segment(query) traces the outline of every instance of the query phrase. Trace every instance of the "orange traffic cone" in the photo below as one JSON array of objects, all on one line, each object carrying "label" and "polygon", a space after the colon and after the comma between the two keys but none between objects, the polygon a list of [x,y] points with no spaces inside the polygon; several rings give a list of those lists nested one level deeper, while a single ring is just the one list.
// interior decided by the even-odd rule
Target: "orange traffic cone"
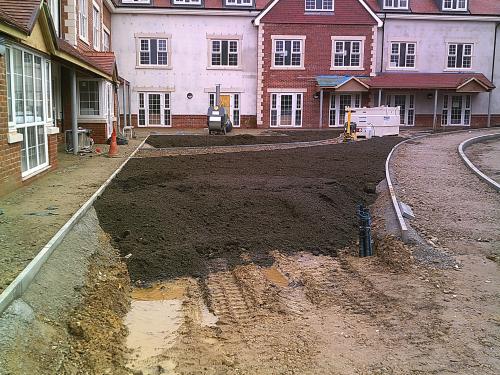
[{"label": "orange traffic cone", "polygon": [[118,155],[118,149],[116,137],[116,130],[114,126],[113,127],[113,132],[112,132],[110,145],[108,153],[108,157],[114,157]]}]

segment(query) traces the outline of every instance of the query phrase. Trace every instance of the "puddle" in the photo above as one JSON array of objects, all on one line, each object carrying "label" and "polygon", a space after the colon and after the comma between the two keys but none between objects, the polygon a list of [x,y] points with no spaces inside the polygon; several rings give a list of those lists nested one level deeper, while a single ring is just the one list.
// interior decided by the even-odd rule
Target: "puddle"
[{"label": "puddle", "polygon": [[201,324],[205,326],[213,327],[216,326],[217,320],[218,322],[218,317],[209,311],[209,310],[203,301],[201,304]]},{"label": "puddle", "polygon": [[271,268],[265,268],[262,270],[266,278],[271,282],[277,286],[282,287],[287,287],[289,283],[288,280],[278,269],[274,267],[269,267]]}]

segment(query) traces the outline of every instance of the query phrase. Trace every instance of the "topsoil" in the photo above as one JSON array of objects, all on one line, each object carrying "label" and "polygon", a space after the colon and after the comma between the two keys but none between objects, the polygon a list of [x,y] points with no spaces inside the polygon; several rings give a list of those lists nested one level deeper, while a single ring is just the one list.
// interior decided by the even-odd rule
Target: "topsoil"
[{"label": "topsoil", "polygon": [[330,130],[312,131],[307,130],[281,131],[269,131],[267,135],[262,135],[256,136],[247,134],[227,136],[217,135],[150,135],[147,140],[146,143],[156,148],[187,147],[231,146],[237,145],[269,144],[299,142],[305,142],[329,139],[338,137],[342,133],[341,129]]},{"label": "topsoil", "polygon": [[384,177],[384,162],[391,149],[401,138],[385,137],[356,143],[259,152],[215,154],[143,159],[132,159],[117,176],[95,204],[101,225],[112,237],[122,256],[126,256],[132,281],[149,283],[158,280],[186,276],[206,276],[208,272],[216,270],[206,267],[210,260],[222,258],[230,268],[247,261],[266,266],[274,261],[269,252],[276,249],[285,252],[309,251],[316,255],[322,254],[335,256],[338,250],[356,241],[358,232],[356,210],[357,203],[372,204],[375,198],[375,187]]}]

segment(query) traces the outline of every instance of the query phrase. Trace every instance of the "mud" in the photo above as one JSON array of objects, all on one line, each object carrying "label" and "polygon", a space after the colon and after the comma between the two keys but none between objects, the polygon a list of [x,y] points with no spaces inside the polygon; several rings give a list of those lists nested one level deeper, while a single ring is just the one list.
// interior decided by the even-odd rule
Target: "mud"
[{"label": "mud", "polygon": [[127,263],[131,279],[139,285],[184,276],[206,276],[210,272],[218,272],[219,262],[210,262],[216,259],[222,260],[225,269],[252,262],[263,267],[271,266],[274,260],[269,254],[273,249],[288,253],[302,251],[333,256],[342,248],[356,240],[357,232],[356,205],[361,202],[369,205],[375,200],[375,185],[384,178],[384,164],[386,157],[399,138],[382,138],[357,143],[265,152],[188,156],[131,160],[95,204],[101,225],[112,237],[122,256],[128,256]]},{"label": "mud", "polygon": [[146,143],[156,148],[183,147],[196,147],[219,146],[266,144],[301,142],[329,139],[338,137],[342,131],[338,129],[333,130],[313,131],[294,130],[296,131],[269,131],[267,135],[261,135],[257,136],[246,134],[229,136],[189,135],[152,135],[148,137]]}]

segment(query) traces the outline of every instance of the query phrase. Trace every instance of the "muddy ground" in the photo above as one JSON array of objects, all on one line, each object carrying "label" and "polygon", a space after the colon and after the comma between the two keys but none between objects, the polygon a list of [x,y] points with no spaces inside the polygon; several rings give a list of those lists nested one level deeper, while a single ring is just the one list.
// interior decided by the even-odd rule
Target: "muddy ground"
[{"label": "muddy ground", "polygon": [[[222,258],[229,268],[248,262],[267,267],[274,262],[270,251],[278,249],[286,254],[301,251],[335,256],[339,250],[356,240],[357,232],[356,205],[360,203],[370,204],[375,200],[375,185],[384,178],[384,164],[387,154],[400,138],[379,138],[357,143],[276,151],[145,159],[133,159],[115,179],[95,204],[101,225],[112,237],[122,256],[129,256],[127,263],[132,281],[151,282],[185,276],[200,277],[218,268],[209,261]],[[247,253],[247,261],[240,256]]]},{"label": "muddy ground", "polygon": [[257,135],[245,134],[228,136],[208,135],[150,135],[146,143],[156,148],[183,147],[196,147],[219,146],[245,145],[258,144],[267,144],[314,141],[339,137],[343,130],[335,129],[334,130],[308,131],[301,130],[287,131],[268,131],[266,135]]}]

